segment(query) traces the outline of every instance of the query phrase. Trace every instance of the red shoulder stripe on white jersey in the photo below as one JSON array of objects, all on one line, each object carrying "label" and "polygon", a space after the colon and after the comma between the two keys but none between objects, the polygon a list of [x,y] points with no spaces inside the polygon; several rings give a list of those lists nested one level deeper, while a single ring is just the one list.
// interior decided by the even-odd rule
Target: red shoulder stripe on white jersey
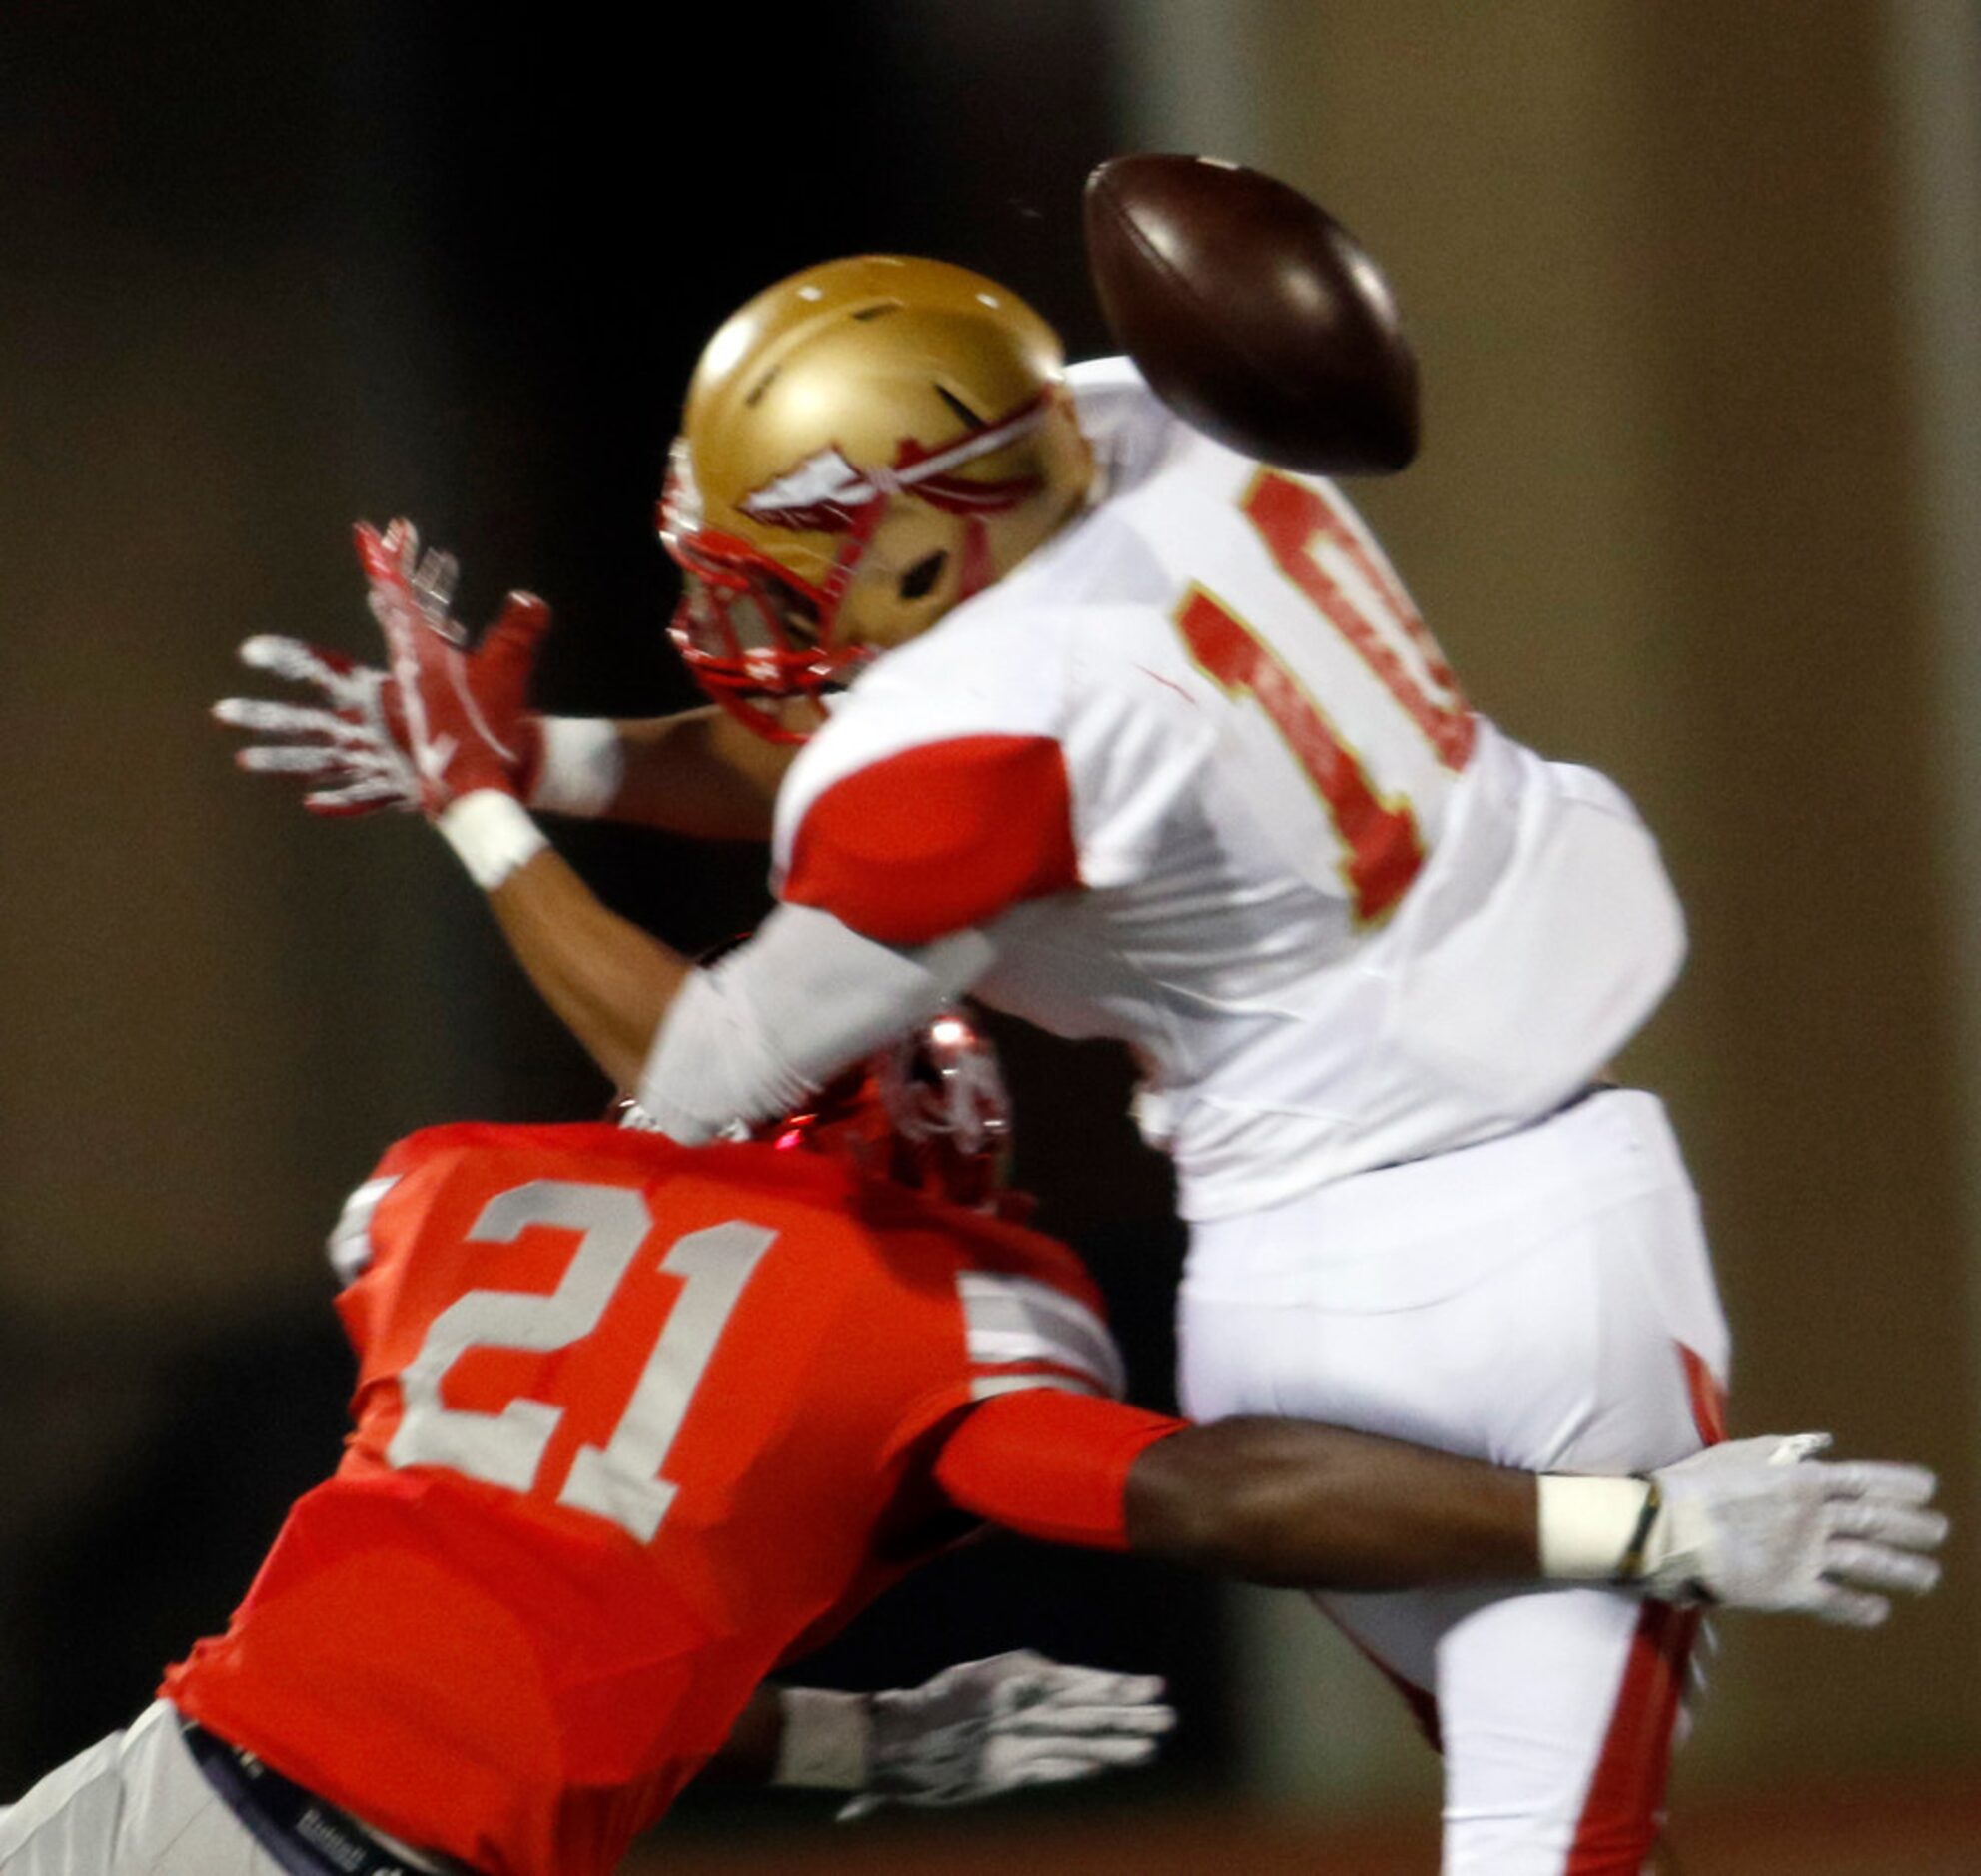
[{"label": "red shoulder stripe on white jersey", "polygon": [[796,831],[782,898],[826,910],[856,931],[883,943],[920,944],[986,922],[1017,904],[1080,885],[1068,774],[1062,747],[1050,737],[988,734],[944,739],[890,755],[833,783],[813,802]]}]

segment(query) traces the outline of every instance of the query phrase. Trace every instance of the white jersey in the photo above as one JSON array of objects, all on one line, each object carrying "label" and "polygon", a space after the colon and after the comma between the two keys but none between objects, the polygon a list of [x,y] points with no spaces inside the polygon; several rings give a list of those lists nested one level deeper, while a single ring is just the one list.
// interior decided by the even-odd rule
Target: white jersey
[{"label": "white jersey", "polygon": [[1266,1207],[1340,1177],[1481,1140],[1548,1112],[1588,1081],[1654,1008],[1682,962],[1682,921],[1653,842],[1621,792],[1592,770],[1542,761],[1472,711],[1375,540],[1332,484],[1249,463],[1171,418],[1123,360],[1074,370],[1081,422],[1108,467],[1102,498],[1018,570],[864,673],[796,762],[779,798],[774,860],[780,894],[892,946],[920,945],[973,927],[992,940],[996,960],[973,993],[1064,1037],[1118,1037],[1141,1063],[1143,1132],[1175,1157],[1184,1216],[1203,1219]]}]

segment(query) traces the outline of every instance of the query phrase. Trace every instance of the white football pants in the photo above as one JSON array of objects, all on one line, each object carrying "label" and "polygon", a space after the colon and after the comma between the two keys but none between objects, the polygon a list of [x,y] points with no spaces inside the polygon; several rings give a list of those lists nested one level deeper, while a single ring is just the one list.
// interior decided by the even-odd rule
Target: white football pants
[{"label": "white football pants", "polygon": [[[1193,1418],[1268,1412],[1331,1421],[1528,1469],[1626,1473],[1672,1462],[1717,1436],[1729,1345],[1692,1190],[1660,1103],[1642,1091],[1603,1091],[1513,1136],[1343,1181],[1265,1213],[1194,1227],[1180,1306],[1181,1396]],[[1635,1876],[1651,1853],[1696,1617],[1608,1589],[1577,1588],[1319,1596],[1316,1601],[1395,1681],[1446,1758],[1445,1869],[1449,1876]]]},{"label": "white football pants", "polygon": [[177,1712],[163,1701],[153,1704],[128,1730],[109,1736],[43,1778],[17,1803],[0,1811],[0,1870],[11,1876],[284,1876],[281,1866],[266,1853],[209,1784],[181,1739]]}]

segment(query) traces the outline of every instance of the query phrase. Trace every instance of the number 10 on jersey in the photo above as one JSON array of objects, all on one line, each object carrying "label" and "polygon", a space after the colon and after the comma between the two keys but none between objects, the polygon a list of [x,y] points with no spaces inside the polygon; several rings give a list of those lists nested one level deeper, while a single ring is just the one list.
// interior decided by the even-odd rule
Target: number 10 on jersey
[{"label": "number 10 on jersey", "polygon": [[[1430,744],[1442,767],[1463,770],[1474,743],[1476,721],[1435,642],[1398,583],[1322,490],[1271,469],[1260,471],[1240,504],[1278,568],[1375,676]],[[1379,796],[1364,765],[1273,646],[1201,586],[1193,589],[1176,612],[1176,625],[1196,663],[1228,693],[1254,697],[1318,793],[1348,854],[1342,869],[1359,921],[1372,924],[1393,910],[1424,862],[1423,841],[1409,800]],[[1369,615],[1322,563],[1316,549],[1324,544],[1342,551],[1395,630],[1415,648],[1443,701],[1415,679]]]}]

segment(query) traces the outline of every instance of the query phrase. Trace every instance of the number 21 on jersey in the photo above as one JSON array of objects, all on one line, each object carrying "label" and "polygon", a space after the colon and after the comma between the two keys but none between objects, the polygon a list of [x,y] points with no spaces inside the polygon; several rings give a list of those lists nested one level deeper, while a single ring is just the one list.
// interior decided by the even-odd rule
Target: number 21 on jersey
[{"label": "number 21 on jersey", "polygon": [[[1348,518],[1322,490],[1269,468],[1258,474],[1239,504],[1278,568],[1372,673],[1429,744],[1441,766],[1454,773],[1463,769],[1473,749],[1476,721],[1449,667],[1406,593]],[[1363,762],[1275,647],[1213,595],[1198,586],[1177,609],[1176,624],[1196,663],[1229,694],[1254,698],[1318,794],[1348,855],[1343,868],[1359,922],[1374,923],[1395,907],[1423,864],[1424,847],[1411,801],[1379,794]],[[1354,592],[1323,564],[1322,549],[1333,549],[1357,578]],[[1428,683],[1413,675],[1399,649],[1399,639],[1414,649]]]},{"label": "number 21 on jersey", "polygon": [[[393,1466],[433,1465],[522,1493],[533,1488],[565,1408],[553,1403],[521,1397],[495,1413],[448,1407],[442,1397],[447,1373],[473,1348],[548,1353],[565,1349],[593,1334],[652,1231],[654,1221],[643,1196],[631,1187],[536,1179],[491,1198],[469,1234],[469,1243],[511,1244],[532,1226],[576,1232],[578,1245],[555,1289],[546,1294],[478,1290],[463,1295],[436,1316],[417,1355],[402,1372],[403,1417],[386,1453]],[[616,1427],[605,1444],[580,1447],[557,1494],[557,1503],[604,1517],[644,1543],[658,1532],[678,1488],[660,1475],[693,1395],[750,1277],[776,1236],[769,1228],[732,1220],[675,1239],[659,1267],[683,1280]]]}]

